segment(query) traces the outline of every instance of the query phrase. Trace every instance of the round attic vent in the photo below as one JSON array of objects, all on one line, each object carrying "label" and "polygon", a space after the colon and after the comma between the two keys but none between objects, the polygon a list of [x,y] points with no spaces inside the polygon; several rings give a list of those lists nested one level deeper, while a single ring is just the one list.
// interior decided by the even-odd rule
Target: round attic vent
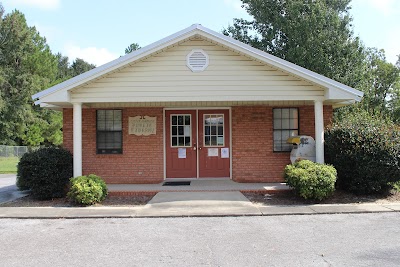
[{"label": "round attic vent", "polygon": [[207,54],[201,49],[193,49],[187,56],[186,61],[187,59],[187,66],[194,72],[198,72],[202,71],[206,69],[209,63],[209,58]]}]

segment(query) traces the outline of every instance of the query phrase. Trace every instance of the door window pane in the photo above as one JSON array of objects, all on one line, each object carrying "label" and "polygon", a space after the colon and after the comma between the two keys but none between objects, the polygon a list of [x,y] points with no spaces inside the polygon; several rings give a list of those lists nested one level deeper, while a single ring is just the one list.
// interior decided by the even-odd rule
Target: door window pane
[{"label": "door window pane", "polygon": [[178,115],[171,115],[171,126],[170,124],[171,130],[170,128],[171,136],[171,147],[191,147],[191,115],[189,114],[180,114]]},{"label": "door window pane", "polygon": [[204,145],[205,147],[216,146],[224,146],[224,115],[222,114],[205,114],[203,120],[204,118]]}]

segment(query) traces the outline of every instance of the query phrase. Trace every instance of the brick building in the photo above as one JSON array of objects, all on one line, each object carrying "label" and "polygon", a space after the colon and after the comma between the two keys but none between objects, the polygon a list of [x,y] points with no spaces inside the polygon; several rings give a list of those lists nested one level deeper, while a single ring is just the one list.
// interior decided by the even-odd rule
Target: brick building
[{"label": "brick building", "polygon": [[314,136],[316,143],[316,162],[324,162],[323,139],[323,128],[331,121],[333,108],[360,101],[362,93],[354,89],[286,61],[196,24],[161,40],[34,95],[35,102],[43,107],[63,111],[64,146],[74,154],[74,176],[94,173],[105,179],[107,183],[157,183],[170,178],[229,178],[239,182],[281,182],[284,166],[289,163],[290,146],[285,142],[288,137],[301,134]]}]

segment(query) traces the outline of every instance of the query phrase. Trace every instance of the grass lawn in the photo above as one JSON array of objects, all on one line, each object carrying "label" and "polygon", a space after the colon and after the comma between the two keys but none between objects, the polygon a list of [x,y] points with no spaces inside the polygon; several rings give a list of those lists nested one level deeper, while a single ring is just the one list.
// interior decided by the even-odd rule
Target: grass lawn
[{"label": "grass lawn", "polygon": [[17,173],[17,165],[19,161],[19,158],[17,157],[0,157],[0,174],[9,173]]}]

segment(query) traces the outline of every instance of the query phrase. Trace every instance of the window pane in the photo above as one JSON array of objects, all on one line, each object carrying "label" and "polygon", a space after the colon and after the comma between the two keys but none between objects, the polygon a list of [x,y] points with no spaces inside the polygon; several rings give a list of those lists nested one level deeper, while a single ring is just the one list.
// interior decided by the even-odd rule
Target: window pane
[{"label": "window pane", "polygon": [[274,151],[281,151],[281,143],[279,142],[274,142]]},{"label": "window pane", "polygon": [[290,136],[290,131],[285,130],[283,131],[282,132],[282,142],[285,143],[286,143],[286,141]]},{"label": "window pane", "polygon": [[105,120],[105,110],[98,110],[97,112],[97,116],[98,120]]},{"label": "window pane", "polygon": [[177,137],[172,137],[172,146],[177,146]]},{"label": "window pane", "polygon": [[183,121],[183,117],[185,116],[178,116],[178,125],[184,125]]},{"label": "window pane", "polygon": [[286,119],[284,118],[288,119],[290,115],[290,113],[289,109],[284,108],[286,109],[281,109],[282,113],[282,119]]},{"label": "window pane", "polygon": [[205,136],[205,146],[209,146],[210,144],[210,137],[209,136]]},{"label": "window pane", "polygon": [[216,145],[224,145],[224,140],[223,136],[218,136],[217,140],[218,144]]},{"label": "window pane", "polygon": [[190,125],[185,125],[184,128],[184,136],[190,136],[191,135],[190,132]]},{"label": "window pane", "polygon": [[178,135],[184,135],[184,126],[178,126]]},{"label": "window pane", "polygon": [[274,129],[282,129],[282,124],[281,119],[274,119],[274,127],[273,125]]},{"label": "window pane", "polygon": [[99,130],[105,130],[105,121],[104,120],[100,120],[100,122],[98,117],[97,128]]},{"label": "window pane", "polygon": [[185,137],[185,146],[191,146],[190,139],[190,137]]},{"label": "window pane", "polygon": [[282,151],[291,151],[292,150],[292,146],[293,145],[289,144],[284,143],[283,145],[282,143]]},{"label": "window pane", "polygon": [[223,125],[223,121],[224,122],[223,116],[219,116],[218,123],[219,125]]},{"label": "window pane", "polygon": [[274,119],[280,119],[281,117],[281,109],[274,109],[273,112],[274,114],[273,115]]},{"label": "window pane", "polygon": [[205,133],[203,134],[208,135],[210,135],[211,129],[210,131],[210,126],[205,126]]},{"label": "window pane", "polygon": [[291,119],[290,122],[290,126],[289,124],[290,129],[297,129],[298,127],[298,120],[296,119]]},{"label": "window pane", "polygon": [[211,135],[216,135],[217,133],[217,131],[216,126],[211,126]]},{"label": "window pane", "polygon": [[172,135],[177,135],[177,126],[172,126]]},{"label": "window pane", "polygon": [[177,116],[172,116],[172,125],[177,125]]},{"label": "window pane", "polygon": [[207,125],[211,124],[210,123],[210,116],[206,115],[205,116],[204,124]]},{"label": "window pane", "polygon": [[179,137],[178,140],[178,145],[180,146],[184,146],[185,145],[184,138],[185,137]]},{"label": "window pane", "polygon": [[117,147],[119,147],[119,145],[117,145],[122,143],[122,133],[120,132],[114,132],[114,142],[115,142]]},{"label": "window pane", "polygon": [[282,140],[281,135],[281,131],[274,131],[274,141],[278,141]]},{"label": "window pane", "polygon": [[106,120],[105,126],[105,130],[106,130],[108,131],[113,130],[113,121],[111,120]]},{"label": "window pane", "polygon": [[280,128],[285,129],[291,129],[289,127],[290,123],[289,125],[289,119],[282,119],[282,127]]},{"label": "window pane", "polygon": [[115,121],[114,122],[114,130],[119,131],[123,130],[122,129],[122,122],[119,120]]},{"label": "window pane", "polygon": [[186,115],[185,118],[185,125],[190,125],[190,115]]},{"label": "window pane", "polygon": [[219,126],[218,129],[218,135],[223,135],[223,126]]},{"label": "window pane", "polygon": [[113,110],[108,110],[104,111],[106,112],[106,120],[108,121],[112,121],[114,119],[114,115]]},{"label": "window pane", "polygon": [[298,118],[298,109],[296,108],[291,108],[290,111],[290,118],[295,119],[297,120]]},{"label": "window pane", "polygon": [[216,146],[217,144],[217,137],[215,136],[211,136],[211,144],[212,146]]}]

